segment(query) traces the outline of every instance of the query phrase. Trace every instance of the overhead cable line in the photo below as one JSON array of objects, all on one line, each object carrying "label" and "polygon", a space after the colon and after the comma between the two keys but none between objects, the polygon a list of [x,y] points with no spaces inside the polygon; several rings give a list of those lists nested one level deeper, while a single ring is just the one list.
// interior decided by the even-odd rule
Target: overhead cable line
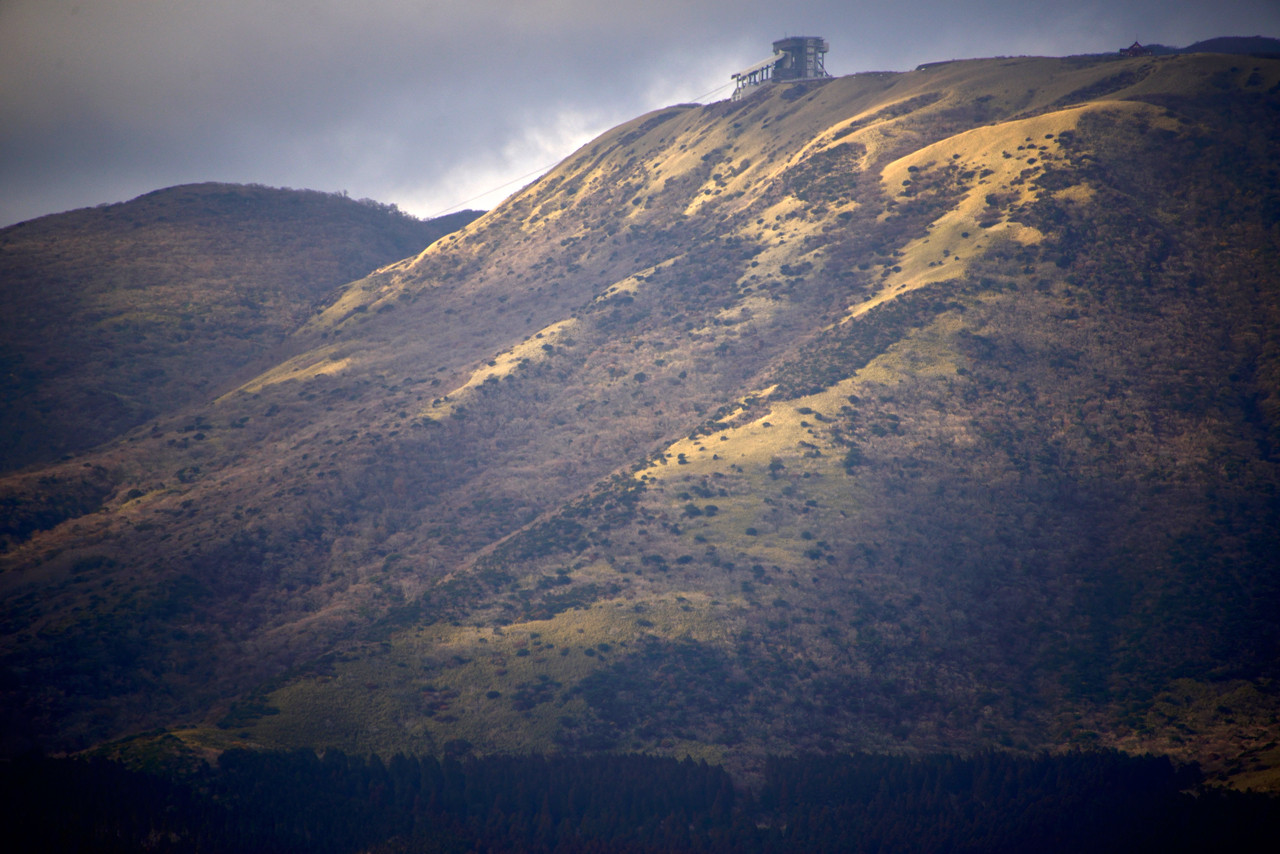
[{"label": "overhead cable line", "polygon": [[537,175],[545,173],[557,164],[553,163],[547,166],[541,167],[509,181],[485,191],[464,201],[455,204],[429,216],[428,219],[435,218],[458,209],[493,193]]},{"label": "overhead cable line", "polygon": [[[561,161],[531,171],[500,185],[496,186],[466,200],[457,203],[428,216],[427,219],[433,219],[454,211],[493,193],[537,175],[544,174]],[[707,98],[732,86],[733,82],[719,86],[694,98],[692,103],[700,102]]]}]

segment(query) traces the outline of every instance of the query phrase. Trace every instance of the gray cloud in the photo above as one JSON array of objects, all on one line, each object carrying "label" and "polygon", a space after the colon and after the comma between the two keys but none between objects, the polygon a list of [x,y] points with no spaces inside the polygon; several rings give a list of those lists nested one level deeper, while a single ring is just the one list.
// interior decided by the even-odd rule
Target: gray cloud
[{"label": "gray cloud", "polygon": [[[217,180],[348,191],[428,216],[553,162],[615,123],[671,102],[725,97],[731,72],[768,54],[771,41],[784,35],[823,34],[832,44],[827,67],[834,73],[907,69],[926,61],[974,56],[1105,52],[1135,40],[1180,45],[1219,35],[1280,35],[1280,7],[1271,0],[1225,0],[1208,8],[1201,2],[1090,2],[901,0],[891,6],[867,0],[734,0],[366,0],[362,4],[329,0],[0,0],[0,225],[75,207],[122,200],[172,183]],[[490,207],[515,186],[472,201]]]}]

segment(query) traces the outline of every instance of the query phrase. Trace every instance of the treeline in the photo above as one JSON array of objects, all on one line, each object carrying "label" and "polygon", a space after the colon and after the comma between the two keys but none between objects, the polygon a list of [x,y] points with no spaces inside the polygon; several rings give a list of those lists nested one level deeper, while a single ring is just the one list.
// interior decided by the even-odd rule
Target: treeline
[{"label": "treeline", "polygon": [[1198,772],[1159,759],[1100,752],[1034,758],[997,754],[908,758],[865,755],[776,759],[767,763],[763,785],[753,791],[735,788],[725,770],[705,763],[634,755],[591,757],[496,757],[463,761],[397,756],[387,762],[330,752],[261,753],[237,750],[223,753],[218,765],[159,774],[132,770],[109,760],[27,758],[0,765],[0,794],[13,851],[373,852],[379,854],[470,852],[1010,852],[1260,851],[1280,833],[1280,798],[1202,788]]}]

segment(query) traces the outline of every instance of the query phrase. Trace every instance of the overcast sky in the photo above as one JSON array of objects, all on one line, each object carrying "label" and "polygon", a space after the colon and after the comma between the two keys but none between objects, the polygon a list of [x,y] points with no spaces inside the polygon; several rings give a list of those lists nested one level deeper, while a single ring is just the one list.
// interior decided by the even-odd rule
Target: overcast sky
[{"label": "overcast sky", "polygon": [[598,133],[641,113],[673,103],[727,98],[730,73],[770,55],[771,41],[790,35],[821,35],[831,43],[826,68],[837,75],[869,70],[907,70],[923,62],[979,56],[1111,52],[1136,40],[1180,46],[1219,35],[1280,35],[1280,0],[870,0],[154,0],[0,0],[0,226],[72,208],[125,200],[161,187],[211,180],[336,191],[392,203],[418,216],[438,215],[458,205],[487,209]]}]

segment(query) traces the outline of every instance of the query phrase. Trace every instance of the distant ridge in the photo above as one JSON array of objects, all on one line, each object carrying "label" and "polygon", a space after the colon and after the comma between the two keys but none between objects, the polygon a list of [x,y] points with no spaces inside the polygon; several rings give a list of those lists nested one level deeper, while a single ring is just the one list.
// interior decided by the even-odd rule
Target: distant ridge
[{"label": "distant ridge", "polygon": [[1213,53],[1255,55],[1280,55],[1280,39],[1260,36],[1248,37],[1218,37],[1198,42],[1178,50],[1177,53]]},{"label": "distant ridge", "polygon": [[1268,56],[1280,55],[1280,39],[1258,35],[1249,37],[1218,37],[1200,41],[1185,47],[1175,47],[1156,43],[1143,45],[1152,55],[1161,56],[1201,53],[1216,53],[1220,54]]},{"label": "distant ridge", "polygon": [[227,375],[246,368],[286,337],[336,287],[423,248],[480,215],[467,210],[429,221],[418,220],[386,204],[325,192],[210,182],[158,189],[128,201],[48,215],[0,229],[0,299],[6,307],[0,329],[0,472],[54,459],[104,442],[164,411],[216,395]]}]

